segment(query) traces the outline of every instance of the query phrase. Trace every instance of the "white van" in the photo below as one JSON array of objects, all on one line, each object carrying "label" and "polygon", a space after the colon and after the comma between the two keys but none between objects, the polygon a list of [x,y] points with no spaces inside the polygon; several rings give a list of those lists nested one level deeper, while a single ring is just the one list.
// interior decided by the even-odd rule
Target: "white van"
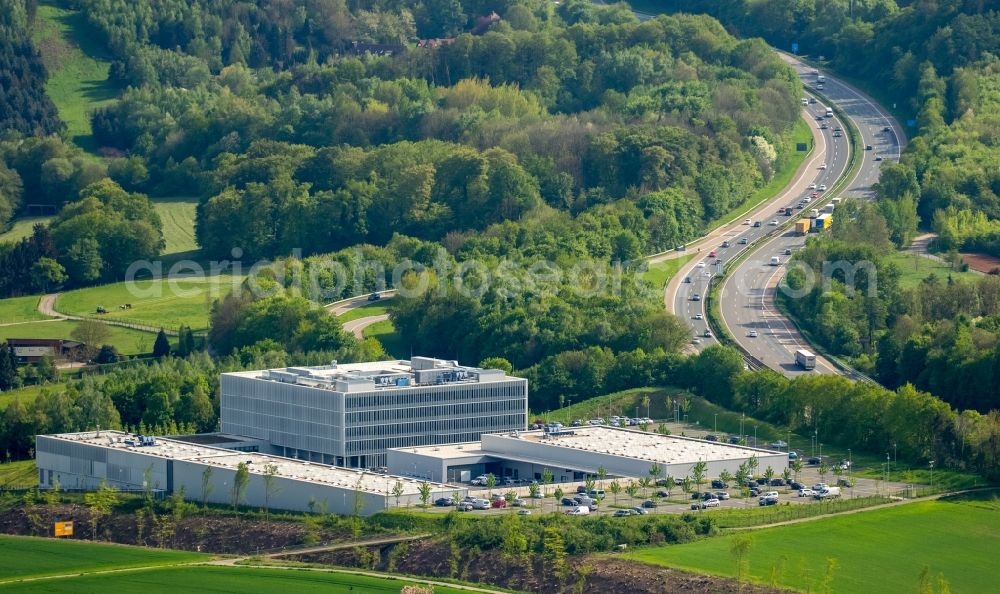
[{"label": "white van", "polygon": [[780,265],[780,258],[776,256],[772,256],[770,260],[770,265],[772,266],[776,266]]},{"label": "white van", "polygon": [[566,512],[567,515],[575,516],[590,515],[590,508],[582,505]]},{"label": "white van", "polygon": [[816,492],[814,496],[817,499],[821,499],[837,497],[841,496],[841,491],[840,487],[827,487],[824,489]]}]

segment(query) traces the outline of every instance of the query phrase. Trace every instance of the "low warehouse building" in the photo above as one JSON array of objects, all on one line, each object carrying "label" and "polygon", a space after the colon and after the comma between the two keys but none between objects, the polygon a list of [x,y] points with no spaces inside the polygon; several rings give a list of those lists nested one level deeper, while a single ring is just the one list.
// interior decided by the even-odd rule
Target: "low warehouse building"
[{"label": "low warehouse building", "polygon": [[[235,451],[167,438],[141,438],[117,430],[80,433],[36,436],[36,463],[39,473],[39,486],[46,489],[57,483],[69,489],[95,489],[103,482],[122,490],[139,490],[150,488],[170,494],[183,490],[188,499],[226,505],[233,504],[235,476],[240,462],[247,465],[250,475],[239,503],[256,508],[264,507],[266,499],[270,508],[302,512],[311,511],[318,505],[333,513],[370,515],[397,505],[397,497],[392,492],[398,481],[403,486],[398,505],[413,505],[421,502],[420,491],[421,482],[413,479],[342,468],[250,452]],[[436,483],[431,485],[431,498],[451,497],[456,491],[464,497],[466,490]],[[268,494],[265,474],[273,474],[272,485]]]},{"label": "low warehouse building", "polygon": [[718,477],[724,469],[734,474],[741,463],[756,456],[759,472],[771,466],[778,475],[788,466],[788,453],[666,435],[596,425],[552,432],[536,431],[483,435],[480,442],[416,448],[401,448],[388,450],[388,466],[391,473],[462,483],[480,474],[491,473],[501,480],[508,479],[524,481],[540,480],[546,468],[553,473],[555,482],[577,481],[604,469],[608,476],[649,477],[652,466],[659,467],[659,476],[679,478],[690,476],[693,466],[699,462],[706,463],[706,478]]}]

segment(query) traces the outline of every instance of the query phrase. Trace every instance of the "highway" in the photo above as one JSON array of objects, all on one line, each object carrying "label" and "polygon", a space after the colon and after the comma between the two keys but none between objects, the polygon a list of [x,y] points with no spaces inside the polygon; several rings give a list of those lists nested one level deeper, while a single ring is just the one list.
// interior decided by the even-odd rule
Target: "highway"
[{"label": "highway", "polygon": [[[789,217],[779,213],[779,209],[791,208],[794,214],[800,213],[799,203],[803,196],[817,195],[810,202],[820,200],[825,192],[820,188],[831,186],[847,167],[848,157],[848,138],[837,118],[825,118],[826,108],[822,101],[807,95],[814,101],[803,107],[803,116],[812,126],[815,149],[796,173],[792,181],[781,193],[741,219],[714,231],[688,248],[688,253],[693,249],[698,256],[683,267],[667,286],[666,297],[667,306],[677,315],[687,319],[696,331],[692,347],[698,350],[717,342],[708,327],[705,297],[714,276],[724,272],[726,263],[771,234],[776,233],[778,224],[785,224]],[[768,266],[768,270],[772,272],[777,268]]]},{"label": "highway", "polygon": [[[788,255],[804,245],[806,237],[794,234],[794,228],[784,228],[752,246],[753,252],[724,279],[720,294],[720,309],[723,322],[731,335],[741,347],[767,366],[789,376],[806,372],[794,363],[794,350],[810,347],[790,322],[776,310],[774,300],[778,284],[785,272]],[[806,87],[819,93],[822,102],[830,102],[851,120],[861,136],[861,165],[857,173],[838,195],[845,198],[874,199],[872,185],[877,181],[881,162],[897,161],[906,140],[899,124],[872,100],[855,89],[827,75],[825,85],[817,90],[817,77],[812,68],[799,62],[793,56],[781,55],[798,72]],[[831,138],[827,129],[823,134],[831,144],[828,170],[819,172],[816,182],[832,186],[836,179],[845,173],[849,147],[846,132],[841,138]],[[824,358],[817,356],[816,373],[843,373],[856,379],[864,379],[856,373],[843,371]],[[780,265],[771,265],[772,257],[779,257]],[[832,196],[822,196],[822,201]]]}]

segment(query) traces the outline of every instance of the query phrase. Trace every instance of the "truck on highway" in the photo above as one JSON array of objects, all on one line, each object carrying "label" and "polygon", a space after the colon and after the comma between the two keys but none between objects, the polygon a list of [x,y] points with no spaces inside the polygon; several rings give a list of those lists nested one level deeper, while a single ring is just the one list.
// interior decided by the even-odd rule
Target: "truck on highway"
[{"label": "truck on highway", "polygon": [[798,235],[805,235],[809,232],[810,224],[810,220],[807,219],[797,220],[795,226],[795,233]]},{"label": "truck on highway", "polygon": [[824,213],[833,213],[835,209],[836,205],[832,203],[830,203],[823,206],[822,211]]},{"label": "truck on highway", "polygon": [[814,219],[819,216],[819,210],[814,208],[809,210],[809,218]]},{"label": "truck on highway", "polygon": [[830,200],[831,204],[835,205],[839,205],[842,201],[842,197],[835,197]]},{"label": "truck on highway", "polygon": [[804,369],[814,369],[816,364],[815,355],[809,351],[804,349],[800,349],[795,352],[795,360],[798,365]]},{"label": "truck on highway", "polygon": [[813,221],[813,232],[822,232],[832,227],[832,214],[828,212],[824,212],[818,216]]},{"label": "truck on highway", "polygon": [[828,107],[827,106],[825,113],[825,117],[830,118],[832,118],[834,114],[832,108]]},{"label": "truck on highway", "polygon": [[821,84],[825,83],[826,79],[826,77],[825,76],[821,74],[817,74],[817,78],[816,82]]}]

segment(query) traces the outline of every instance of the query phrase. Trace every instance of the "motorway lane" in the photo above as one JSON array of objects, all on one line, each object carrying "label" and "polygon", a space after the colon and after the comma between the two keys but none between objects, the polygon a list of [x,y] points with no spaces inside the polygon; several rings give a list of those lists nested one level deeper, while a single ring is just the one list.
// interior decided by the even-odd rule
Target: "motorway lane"
[{"label": "motorway lane", "polygon": [[[787,189],[748,216],[749,220],[762,223],[758,228],[741,220],[710,235],[707,241],[698,241],[701,251],[691,247],[699,257],[684,265],[668,286],[665,298],[669,309],[679,316],[687,319],[696,332],[691,346],[697,350],[718,342],[714,336],[708,336],[707,314],[704,297],[708,290],[712,276],[723,272],[725,264],[758,240],[776,231],[771,222],[784,223],[789,217],[777,214],[780,208],[791,207],[797,214],[799,201],[815,192],[821,197],[823,193],[819,187],[832,185],[846,168],[848,157],[848,140],[846,134],[838,133],[841,123],[834,118],[824,118],[826,106],[819,100],[804,107],[804,115],[813,129],[816,149]],[[713,249],[716,253],[715,257],[709,256]]]},{"label": "motorway lane", "polygon": [[[787,231],[765,242],[725,280],[719,296],[723,322],[738,343],[771,368],[790,376],[806,372],[794,364],[794,350],[810,347],[790,322],[773,305],[778,284],[786,270],[786,250],[795,251],[803,246],[806,238]],[[872,185],[877,181],[881,162],[897,161],[906,138],[897,122],[872,100],[851,87],[827,76],[824,88],[820,92],[854,122],[861,135],[863,145],[871,145],[873,150],[862,150],[860,169],[840,196],[874,200]],[[808,88],[816,89],[817,77],[809,66],[800,63],[793,57],[782,54],[783,58],[794,67]],[[816,373],[842,373],[833,364],[818,356]],[[769,266],[771,256],[780,256],[781,266]],[[759,334],[754,338],[749,336],[751,329]],[[846,148],[846,135],[840,139]],[[892,129],[888,133],[883,130],[887,125]],[[846,158],[846,150],[841,149],[842,156]],[[883,160],[875,160],[878,154]]]}]

